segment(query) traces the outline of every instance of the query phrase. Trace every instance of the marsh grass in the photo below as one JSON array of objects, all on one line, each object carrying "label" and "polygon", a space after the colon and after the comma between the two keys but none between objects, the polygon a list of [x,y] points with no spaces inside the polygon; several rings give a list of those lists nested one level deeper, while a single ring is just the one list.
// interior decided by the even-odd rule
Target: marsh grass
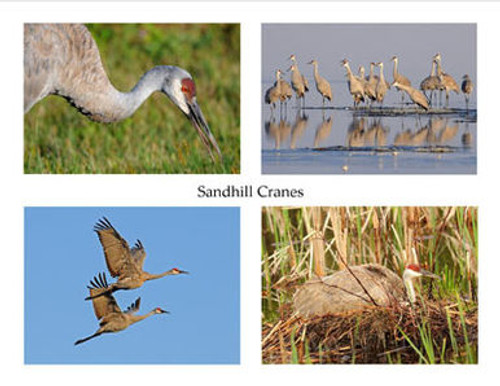
[{"label": "marsh grass", "polygon": [[[327,208],[287,207],[267,207],[262,210],[262,258],[263,362],[271,363],[477,363],[477,250],[478,246],[477,207],[341,207]],[[443,277],[441,281],[422,281],[418,288],[419,306],[414,309],[402,306],[383,309],[377,308],[341,315],[318,317],[306,321],[294,316],[291,301],[297,287],[314,275],[328,275],[345,266],[372,263],[383,264],[401,275],[405,265],[414,261]],[[281,343],[276,345],[278,335]]]},{"label": "marsh grass", "polygon": [[119,90],[128,91],[133,87],[143,73],[156,65],[169,64],[185,68],[194,78],[197,89],[197,99],[224,157],[223,164],[212,162],[196,131],[191,124],[166,96],[156,92],[129,118],[118,123],[106,124],[92,122],[72,108],[63,98],[53,96],[46,98],[33,107],[24,119],[24,173],[239,173],[240,167],[240,30],[238,24],[90,24],[89,28],[99,47],[104,67],[113,85]]}]

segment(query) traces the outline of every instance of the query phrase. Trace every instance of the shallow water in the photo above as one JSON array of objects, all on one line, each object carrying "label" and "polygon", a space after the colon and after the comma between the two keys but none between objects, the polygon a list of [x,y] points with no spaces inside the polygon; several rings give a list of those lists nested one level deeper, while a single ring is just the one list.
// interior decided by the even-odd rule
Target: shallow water
[{"label": "shallow water", "polygon": [[371,113],[365,108],[356,111],[342,106],[321,108],[321,100],[310,98],[305,109],[298,109],[293,99],[280,115],[279,108],[272,114],[268,105],[263,105],[262,138],[262,173],[267,174],[335,174],[339,173],[374,174],[476,174],[477,155],[476,150],[476,110],[467,111],[457,101],[447,113],[417,114],[418,110],[406,104],[402,105],[400,100],[394,96],[392,101],[382,110],[375,108]]}]

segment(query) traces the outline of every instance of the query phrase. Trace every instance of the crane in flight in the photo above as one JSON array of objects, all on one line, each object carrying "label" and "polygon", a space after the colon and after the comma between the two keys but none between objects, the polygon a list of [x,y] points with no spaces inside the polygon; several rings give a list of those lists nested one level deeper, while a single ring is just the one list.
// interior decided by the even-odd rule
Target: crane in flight
[{"label": "crane in flight", "polygon": [[188,274],[189,272],[174,268],[159,274],[153,274],[146,272],[142,268],[147,254],[141,241],[137,240],[134,246],[130,248],[127,242],[117,231],[105,216],[94,225],[94,230],[97,234],[103,249],[108,270],[112,277],[118,278],[117,282],[110,284],[105,291],[98,291],[94,294],[92,294],[84,300],[90,300],[102,296],[106,294],[110,294],[118,290],[128,290],[141,287],[145,281],[157,279],[170,275]]},{"label": "crane in flight", "polygon": [[190,74],[182,68],[169,65],[157,66],[146,72],[130,92],[121,92],[113,86],[104,69],[97,44],[87,28],[80,24],[24,24],[24,112],[26,113],[38,102],[49,95],[58,95],[64,98],[81,113],[94,121],[109,123],[122,120],[132,115],[152,93],[159,91],[163,93],[181,110],[197,131],[212,160],[215,160],[212,149],[222,161],[222,154],[197,102],[195,84]]},{"label": "crane in flight", "polygon": [[108,290],[108,285],[105,274],[100,274],[90,281],[91,285],[88,286],[93,303],[94,313],[99,322],[99,329],[93,334],[87,337],[78,340],[73,344],[78,345],[105,333],[112,333],[121,331],[127,328],[131,325],[147,318],[153,315],[160,314],[168,314],[169,312],[157,307],[148,313],[143,315],[134,315],[139,309],[141,298],[137,298],[123,313],[112,294]]},{"label": "crane in flight", "polygon": [[294,295],[293,300],[295,310],[300,316],[309,317],[357,310],[372,306],[389,306],[409,299],[412,304],[416,302],[416,296],[413,281],[420,277],[427,277],[435,279],[441,279],[436,275],[423,269],[419,265],[413,264],[407,265],[404,271],[402,279],[390,269],[378,264],[366,264],[357,266],[348,267],[329,276],[321,278],[315,278],[303,284]]}]

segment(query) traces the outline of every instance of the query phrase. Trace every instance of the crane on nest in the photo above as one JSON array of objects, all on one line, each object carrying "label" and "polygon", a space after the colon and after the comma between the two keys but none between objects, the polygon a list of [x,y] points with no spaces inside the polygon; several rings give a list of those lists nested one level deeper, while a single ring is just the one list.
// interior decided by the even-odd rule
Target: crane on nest
[{"label": "crane on nest", "polygon": [[99,322],[99,329],[93,334],[87,337],[78,340],[73,344],[77,345],[83,343],[104,333],[112,333],[122,331],[131,325],[156,314],[167,314],[168,312],[158,307],[146,314],[142,315],[134,315],[139,309],[141,298],[137,298],[134,303],[129,306],[125,312],[121,310],[112,294],[108,290],[108,285],[105,274],[99,274],[99,276],[94,278],[89,286],[90,296],[93,300],[93,306],[95,315]]},{"label": "crane on nest", "polygon": [[313,279],[303,284],[294,295],[293,300],[295,310],[301,317],[310,317],[358,310],[372,306],[390,306],[394,304],[403,302],[408,298],[412,304],[416,301],[416,296],[413,281],[420,277],[426,277],[440,279],[437,275],[423,269],[419,265],[413,264],[406,266],[402,279],[388,268],[378,264],[366,264],[358,266],[352,266],[326,277]]},{"label": "crane on nest", "polygon": [[24,24],[24,112],[26,113],[38,102],[49,95],[58,95],[64,98],[81,113],[94,121],[109,123],[122,120],[132,115],[152,93],[159,91],[165,94],[184,114],[191,122],[214,161],[213,149],[222,161],[222,156],[216,140],[210,130],[196,99],[196,87],[191,75],[185,70],[179,67],[167,65],[157,66],[146,72],[129,92],[118,91],[111,83],[104,69],[97,44],[87,28],[80,24]]},{"label": "crane on nest", "polygon": [[118,290],[126,290],[135,289],[141,287],[145,281],[157,279],[170,275],[188,274],[189,272],[174,268],[159,274],[150,274],[142,269],[146,257],[146,253],[142,243],[139,239],[131,249],[126,240],[119,234],[106,217],[104,217],[94,226],[94,231],[97,233],[103,249],[107,266],[112,277],[118,278],[117,282],[113,283],[108,286],[106,291],[97,291],[98,293],[89,296],[84,300],[90,300],[103,295],[112,293]]}]

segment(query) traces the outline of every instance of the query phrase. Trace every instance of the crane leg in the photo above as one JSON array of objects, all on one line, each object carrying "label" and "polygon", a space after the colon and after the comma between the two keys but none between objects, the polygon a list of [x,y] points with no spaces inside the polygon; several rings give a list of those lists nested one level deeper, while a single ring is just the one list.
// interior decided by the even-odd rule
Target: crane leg
[{"label": "crane leg", "polygon": [[76,341],[74,344],[75,345],[77,345],[85,342],[102,334],[103,332],[98,331],[92,335],[89,336]]}]

